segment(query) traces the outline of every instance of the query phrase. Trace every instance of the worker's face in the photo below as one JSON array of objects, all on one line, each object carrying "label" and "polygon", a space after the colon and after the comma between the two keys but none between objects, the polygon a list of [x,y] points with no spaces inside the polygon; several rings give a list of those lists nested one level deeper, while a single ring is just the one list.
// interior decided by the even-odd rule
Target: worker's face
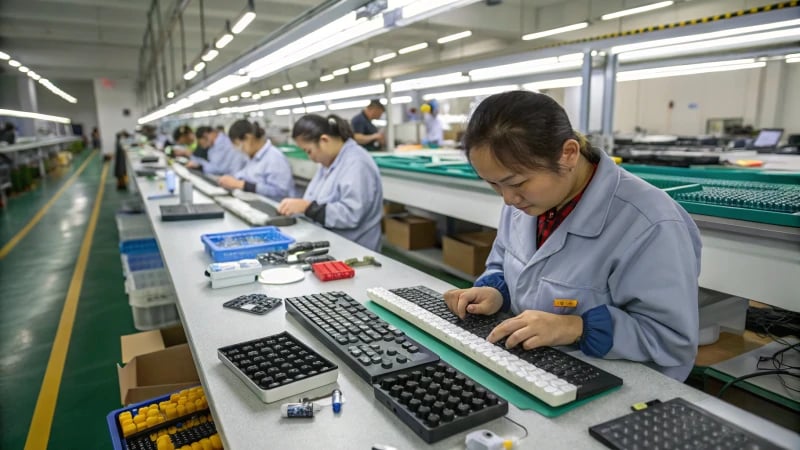
[{"label": "worker's face", "polygon": [[384,111],[382,108],[374,107],[367,107],[366,110],[366,114],[369,120],[374,120],[379,118],[383,115]]},{"label": "worker's face", "polygon": [[180,136],[178,140],[178,144],[188,146],[194,143],[195,141],[195,137],[194,133],[188,133]]},{"label": "worker's face", "polygon": [[259,151],[257,139],[250,133],[246,133],[242,139],[237,139],[233,140],[233,144],[238,150],[244,153],[248,156],[252,156]]},{"label": "worker's face", "polygon": [[477,148],[470,151],[470,161],[478,175],[490,184],[493,189],[503,197],[504,203],[520,210],[531,216],[537,216],[563,203],[575,184],[576,168],[579,152],[579,144],[573,140],[568,140],[564,145],[559,163],[562,168],[559,174],[546,169],[531,170],[524,168],[507,168],[499,162],[488,148]]},{"label": "worker's face", "polygon": [[217,132],[207,132],[202,137],[198,138],[198,144],[203,148],[210,148],[214,144],[216,137]]},{"label": "worker's face", "polygon": [[330,166],[338,153],[338,151],[341,147],[341,144],[337,147],[334,140],[329,136],[323,134],[320,138],[318,142],[315,142],[298,137],[295,141],[298,147],[305,151],[311,161],[318,163],[320,163],[325,166]]}]

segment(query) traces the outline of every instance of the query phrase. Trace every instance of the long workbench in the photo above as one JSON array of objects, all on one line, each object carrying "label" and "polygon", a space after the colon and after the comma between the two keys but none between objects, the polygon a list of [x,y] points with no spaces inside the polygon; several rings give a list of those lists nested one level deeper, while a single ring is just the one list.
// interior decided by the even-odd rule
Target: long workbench
[{"label": "long workbench", "polygon": [[[329,240],[333,256],[341,259],[371,255],[384,264],[381,268],[369,267],[357,269],[355,278],[323,283],[309,274],[303,282],[283,286],[247,285],[212,290],[203,273],[211,258],[204,253],[200,238],[201,234],[243,229],[249,226],[228,212],[223,219],[176,222],[161,222],[159,205],[176,203],[177,199],[146,200],[149,196],[164,193],[163,180],[134,179],[143,200],[177,295],[177,307],[213,414],[227,449],[273,448],[278,449],[368,449],[378,443],[402,449],[452,449],[464,447],[464,432],[428,446],[374,398],[372,386],[362,380],[308,331],[280,308],[262,317],[222,308],[222,303],[243,294],[262,293],[281,298],[331,291],[343,291],[359,301],[367,302],[366,289],[378,286],[393,288],[422,285],[441,291],[453,288],[447,283],[362,247],[305,220],[281,230],[299,241]],[[588,427],[629,412],[632,404],[657,398],[664,400],[680,396],[789,447],[796,443],[797,435],[667,377],[638,363],[591,359],[591,363],[624,379],[624,385],[618,390],[552,419],[531,411],[523,411],[510,404],[508,418],[498,419],[481,426],[507,437],[528,436],[520,442],[520,448],[583,449],[604,447],[589,435]],[[335,415],[324,409],[312,420],[280,419],[280,402],[265,405],[217,358],[217,348],[278,333],[288,331],[339,366],[338,385],[346,400],[341,414]],[[195,203],[207,203],[212,201],[195,190]],[[307,393],[312,396],[331,392],[331,386]],[[129,163],[138,164],[136,153],[129,153]]]}]

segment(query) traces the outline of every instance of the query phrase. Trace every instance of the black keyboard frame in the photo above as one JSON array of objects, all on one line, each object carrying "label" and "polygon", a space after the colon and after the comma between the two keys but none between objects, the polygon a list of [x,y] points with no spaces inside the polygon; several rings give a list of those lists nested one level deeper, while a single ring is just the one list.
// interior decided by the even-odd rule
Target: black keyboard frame
[{"label": "black keyboard frame", "polygon": [[[644,425],[650,419],[655,419],[665,411],[669,411],[670,416],[681,422],[683,436],[679,436],[673,432],[660,435],[674,439],[685,437],[689,432],[693,432],[692,438],[670,443],[667,448],[683,448],[687,445],[691,448],[699,450],[706,449],[712,449],[719,445],[723,448],[757,448],[746,446],[747,441],[741,442],[737,446],[732,443],[709,442],[715,436],[709,424],[711,422],[718,427],[726,427],[731,431],[724,436],[733,440],[735,435],[743,436],[749,441],[758,445],[760,450],[779,450],[781,447],[691,403],[682,398],[678,397],[665,402],[652,405],[643,410],[631,413],[589,428],[590,435],[609,448],[617,450],[625,450],[637,448],[653,448],[652,444],[639,442],[638,436],[635,442],[628,442],[627,439],[633,440],[633,433],[626,433],[628,427],[632,428],[641,426],[648,427],[648,433],[652,435],[654,426],[663,424]],[[684,429],[684,424],[690,428]]]},{"label": "black keyboard frame", "polygon": [[[360,377],[371,384],[379,377],[402,370],[439,361],[439,357],[395,327],[383,321],[359,302],[342,292],[327,292],[307,296],[287,298],[284,301],[286,312],[313,334],[342,360]],[[328,309],[329,303],[336,303],[335,309],[340,315],[343,308],[353,316],[363,313],[367,320],[356,318],[372,331],[370,337],[365,329],[359,328],[361,332],[357,335],[349,331],[345,334],[338,332],[334,334],[345,338],[345,343],[339,342],[320,325],[304,312],[304,308],[311,309],[309,304],[318,309]],[[365,323],[369,322],[388,331],[389,339],[386,334],[380,334],[371,326]],[[381,358],[369,357],[369,351],[365,351],[364,345]],[[354,356],[351,352],[351,347],[357,347],[361,356]],[[359,359],[365,356],[370,358],[370,362],[367,366]],[[389,368],[383,365],[387,359],[392,363]],[[348,306],[344,307],[341,299],[346,299]],[[375,339],[375,332],[381,335],[381,339]],[[401,357],[406,359],[406,362],[398,362]],[[352,336],[356,337],[357,341],[353,343]],[[349,311],[357,309],[357,313]],[[354,323],[354,327],[361,326]]]}]

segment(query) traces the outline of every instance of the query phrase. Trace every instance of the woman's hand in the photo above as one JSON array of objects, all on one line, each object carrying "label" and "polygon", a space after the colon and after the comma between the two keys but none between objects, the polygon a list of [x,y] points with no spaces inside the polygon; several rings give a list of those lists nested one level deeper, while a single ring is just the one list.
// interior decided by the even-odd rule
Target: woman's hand
[{"label": "woman's hand", "polygon": [[496,289],[489,287],[474,287],[467,289],[461,289],[451,290],[444,293],[444,299],[449,309],[460,318],[464,319],[467,313],[482,315],[493,315],[501,309],[503,302],[502,294]]},{"label": "woman's hand", "polygon": [[305,212],[311,204],[311,202],[307,200],[295,198],[287,198],[282,200],[278,206],[277,210],[279,214],[287,216],[297,214],[304,214]]},{"label": "woman's hand", "polygon": [[560,315],[534,310],[527,310],[514,317],[506,320],[494,328],[487,338],[489,342],[494,343],[507,337],[505,344],[506,348],[512,348],[520,344],[527,350],[544,346],[572,345],[581,337],[583,330],[583,319],[576,315]]},{"label": "woman's hand", "polygon": [[244,189],[245,185],[245,180],[240,180],[232,176],[228,175],[222,175],[218,180],[218,184],[222,187],[229,190],[234,189]]}]

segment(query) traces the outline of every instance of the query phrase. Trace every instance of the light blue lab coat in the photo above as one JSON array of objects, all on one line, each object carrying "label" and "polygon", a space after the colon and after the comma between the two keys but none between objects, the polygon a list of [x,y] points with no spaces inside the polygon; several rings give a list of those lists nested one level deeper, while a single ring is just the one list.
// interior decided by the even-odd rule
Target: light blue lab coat
[{"label": "light blue lab coat", "polygon": [[[585,312],[606,304],[612,322],[605,321],[613,335],[613,344],[603,357],[610,359],[624,359],[643,362],[671,377],[682,380],[688,376],[696,356],[699,330],[698,307],[698,282],[701,247],[699,231],[687,212],[665,193],[615,165],[604,153],[594,176],[576,207],[540,248],[536,249],[537,219],[507,205],[503,208],[497,237],[486,264],[487,270],[478,280],[500,273],[504,276],[514,314],[530,309],[559,314],[579,314],[587,324]],[[576,308],[554,306],[554,299],[573,299],[579,301]]]},{"label": "light blue lab coat", "polygon": [[234,174],[235,177],[248,183],[254,184],[254,192],[278,201],[284,198],[296,196],[294,181],[290,165],[284,154],[267,140],[265,144],[246,164],[243,168]]},{"label": "light blue lab coat", "polygon": [[380,248],[381,232],[380,225],[382,214],[382,186],[378,168],[369,153],[352,139],[348,139],[333,162],[330,167],[320,167],[309,184],[303,198],[325,206],[325,227],[348,239],[368,248],[376,251]]},{"label": "light blue lab coat", "polygon": [[222,133],[218,133],[215,141],[209,149],[207,161],[201,161],[203,173],[217,175],[235,174],[243,168],[248,163],[248,159],[246,155],[234,147],[228,136]]}]

